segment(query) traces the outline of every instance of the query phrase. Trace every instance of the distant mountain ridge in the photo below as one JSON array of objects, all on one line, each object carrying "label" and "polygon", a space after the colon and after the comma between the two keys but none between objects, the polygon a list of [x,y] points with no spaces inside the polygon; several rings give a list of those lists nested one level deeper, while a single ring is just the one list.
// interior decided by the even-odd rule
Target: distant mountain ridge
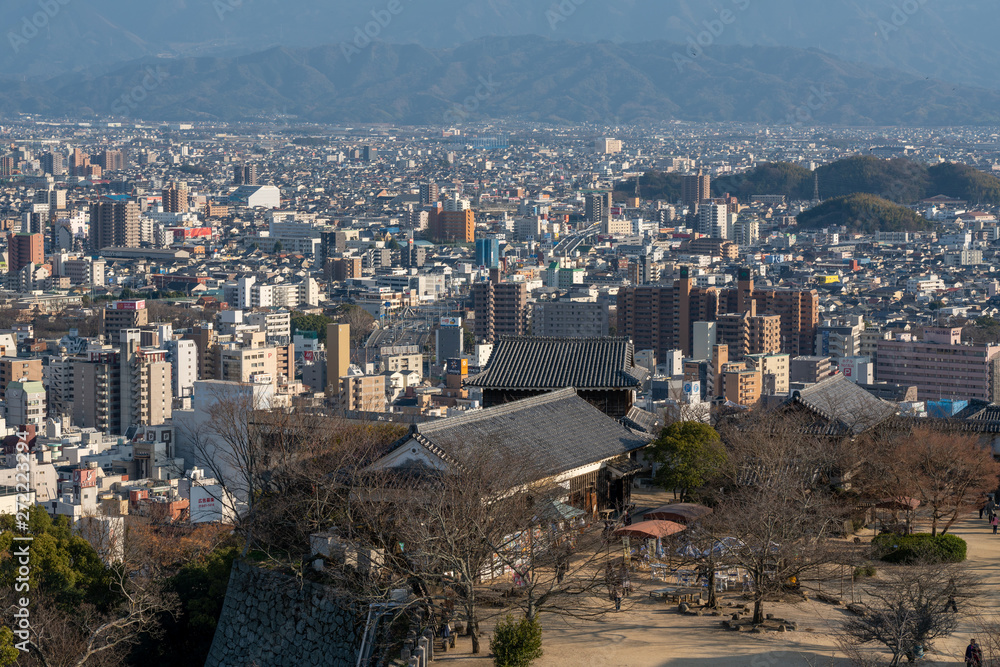
[{"label": "distant mountain ridge", "polygon": [[[840,58],[961,84],[1000,89],[1000,43],[995,38],[995,26],[1000,24],[1000,4],[978,0],[907,0],[600,0],[436,0],[431,4],[406,0],[374,0],[368,4],[341,0],[163,0],[152,2],[129,0],[6,0],[0,4],[0,24],[11,47],[0,49],[0,76],[43,77],[95,67],[113,68],[126,61],[159,55],[224,57],[274,46],[306,48],[352,40],[366,31],[384,42],[450,49],[485,37],[526,35],[581,42],[633,43],[660,39],[680,44],[699,43],[709,51],[719,46],[766,46],[816,48]],[[48,14],[32,25],[38,10],[48,7]]]},{"label": "distant mountain ridge", "polygon": [[673,120],[755,122],[781,124],[917,125],[1000,124],[1000,91],[960,87],[895,71],[851,64],[817,51],[778,47],[714,46],[692,59],[683,45],[660,41],[637,44],[579,43],[524,37],[480,39],[451,49],[430,50],[419,46],[375,42],[358,46],[333,45],[304,49],[278,47],[245,56],[141,59],[109,71],[66,74],[44,82],[0,82],[0,114],[30,113],[71,117],[113,115],[154,120],[238,120],[278,113],[316,122],[339,123],[387,122],[405,124],[447,125],[469,120],[506,118],[563,123],[597,122],[637,123]]}]

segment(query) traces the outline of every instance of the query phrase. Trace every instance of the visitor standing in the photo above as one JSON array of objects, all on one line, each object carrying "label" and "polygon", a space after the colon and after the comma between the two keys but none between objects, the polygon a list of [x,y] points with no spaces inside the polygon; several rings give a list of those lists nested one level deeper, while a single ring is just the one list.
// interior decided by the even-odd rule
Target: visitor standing
[{"label": "visitor standing", "polygon": [[965,658],[966,667],[981,667],[983,657],[981,649],[974,638],[972,639],[966,651]]}]

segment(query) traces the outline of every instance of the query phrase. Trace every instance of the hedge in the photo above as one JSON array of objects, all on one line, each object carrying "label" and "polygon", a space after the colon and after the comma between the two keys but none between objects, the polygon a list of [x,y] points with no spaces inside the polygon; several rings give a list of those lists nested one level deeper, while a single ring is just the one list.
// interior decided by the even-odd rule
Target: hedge
[{"label": "hedge", "polygon": [[877,535],[872,541],[872,547],[877,557],[889,563],[912,563],[916,562],[937,563],[957,563],[966,560],[967,544],[963,539],[951,534],[932,535],[927,533],[918,533],[909,535],[887,534]]}]

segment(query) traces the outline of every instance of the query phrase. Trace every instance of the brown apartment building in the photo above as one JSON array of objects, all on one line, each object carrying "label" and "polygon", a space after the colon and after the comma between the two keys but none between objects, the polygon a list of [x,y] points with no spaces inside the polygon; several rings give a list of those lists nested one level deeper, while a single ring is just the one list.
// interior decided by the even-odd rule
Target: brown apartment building
[{"label": "brown apartment building", "polygon": [[448,242],[471,243],[475,241],[475,214],[473,210],[469,209],[458,211],[447,211],[440,208],[435,208],[430,211],[428,226],[428,234],[438,242]]},{"label": "brown apartment building", "polygon": [[522,336],[527,333],[528,314],[527,297],[527,288],[524,283],[488,281],[474,284],[472,290],[474,308],[476,313],[474,333],[477,339],[493,343],[502,335]]},{"label": "brown apartment building", "polygon": [[[680,349],[686,357],[693,353],[692,337],[694,322],[719,322],[721,316],[727,332],[719,340],[731,336],[740,348],[733,357],[783,351],[795,356],[812,353],[818,318],[818,296],[814,290],[755,288],[750,269],[741,269],[736,288],[695,287],[686,266],[672,286],[637,286],[620,289],[617,302],[617,334],[631,337],[637,349],[655,349],[659,358],[664,358],[667,350]],[[778,316],[778,350],[773,339],[775,319],[760,316]],[[736,322],[731,315],[739,316],[749,314],[746,323]]]},{"label": "brown apartment building", "polygon": [[33,263],[39,265],[44,264],[44,234],[18,233],[20,234],[8,234],[8,273],[16,273],[29,264]]}]

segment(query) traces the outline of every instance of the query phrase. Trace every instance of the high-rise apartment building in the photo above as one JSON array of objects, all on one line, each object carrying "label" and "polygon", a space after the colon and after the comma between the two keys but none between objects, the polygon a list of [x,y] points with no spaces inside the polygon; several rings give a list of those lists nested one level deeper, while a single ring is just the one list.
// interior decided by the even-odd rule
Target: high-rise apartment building
[{"label": "high-rise apartment building", "polygon": [[440,189],[437,183],[429,182],[420,185],[420,205],[432,205],[440,199]]},{"label": "high-rise apartment building", "polygon": [[104,171],[118,171],[123,170],[125,166],[123,153],[119,150],[105,150],[95,156],[93,156],[91,160],[102,167]]},{"label": "high-rise apartment building", "polygon": [[596,140],[595,145],[596,152],[600,154],[613,155],[622,151],[622,144],[621,140],[605,137]]},{"label": "high-rise apartment building", "polygon": [[349,279],[362,278],[362,261],[360,257],[348,257],[346,258],[337,258],[332,260],[332,280],[339,282],[343,282]]},{"label": "high-rise apartment building", "polygon": [[171,184],[162,191],[163,206],[164,212],[179,213],[184,213],[189,210],[188,189],[186,182],[171,183]]},{"label": "high-rise apartment building", "polygon": [[238,186],[241,185],[258,185],[258,175],[256,165],[249,165],[239,164],[233,166],[233,184]]},{"label": "high-rise apartment building", "polygon": [[[749,269],[741,269],[736,288],[695,287],[687,269],[682,267],[680,279],[671,286],[639,286],[623,288],[619,291],[617,303],[617,333],[631,337],[637,349],[654,349],[659,357],[672,349],[680,349],[686,357],[693,354],[692,338],[694,322],[718,322],[720,316],[729,314],[780,315],[779,349],[797,356],[812,352],[819,312],[818,295],[814,290],[798,290],[755,288]],[[771,351],[773,340],[769,331],[773,330],[774,320],[760,321],[760,352]],[[720,331],[717,336],[720,341],[724,338]]]},{"label": "high-rise apartment building", "polygon": [[711,177],[699,169],[696,174],[689,174],[684,176],[682,182],[682,203],[686,206],[693,206],[699,204],[703,200],[711,197]]},{"label": "high-rise apartment building", "polygon": [[340,378],[347,376],[350,366],[350,324],[327,324],[327,331],[326,347],[327,355],[327,386],[332,392],[332,396],[336,396],[341,388]]},{"label": "high-rise apartment building", "polygon": [[728,238],[728,226],[729,214],[727,206],[723,204],[703,203],[699,206],[698,217],[699,221],[698,232],[714,239],[724,239]]},{"label": "high-rise apartment building", "polygon": [[141,332],[136,329],[129,329],[121,333],[120,363],[120,434],[133,425],[159,425],[171,418],[173,401],[172,382],[172,365],[166,358],[168,352],[164,349],[141,347]]},{"label": "high-rise apartment building", "polygon": [[523,282],[497,283],[488,281],[474,284],[472,290],[475,313],[475,333],[477,340],[484,340],[489,343],[495,342],[500,335],[526,335],[528,326],[527,287]]},{"label": "high-rise apartment building", "polygon": [[63,154],[54,152],[49,152],[41,156],[41,166],[42,170],[45,174],[49,174],[55,176],[65,175],[66,171],[66,167]]},{"label": "high-rise apartment building", "polygon": [[25,425],[33,425],[37,427],[43,424],[47,416],[46,397],[46,391],[43,383],[39,380],[34,381],[26,379],[12,381],[7,387],[5,402],[7,423],[13,427]]},{"label": "high-rise apartment building", "polygon": [[97,250],[112,247],[140,247],[140,237],[139,206],[134,200],[105,198],[101,201],[90,205],[90,242],[92,249]]},{"label": "high-rise apartment building", "polygon": [[99,323],[99,334],[104,336],[105,342],[116,347],[120,342],[121,332],[132,329],[138,329],[148,324],[148,311],[145,307],[145,300],[126,300],[109,303],[101,312],[102,317]]},{"label": "high-rise apartment building", "polygon": [[73,152],[70,157],[69,169],[72,176],[86,176],[87,169],[90,165],[90,156],[85,153],[81,149],[77,148]]},{"label": "high-rise apartment building", "polygon": [[585,200],[585,219],[589,222],[606,222],[610,220],[611,212],[611,193],[603,192],[605,193],[594,193],[586,195]]},{"label": "high-rise apartment building", "polygon": [[13,175],[16,168],[16,163],[13,157],[5,156],[7,157],[0,157],[0,176],[9,176]]},{"label": "high-rise apartment building", "polygon": [[118,349],[106,345],[104,349],[87,351],[87,357],[74,360],[72,385],[74,389],[72,408],[73,423],[83,428],[93,428],[102,433],[120,433],[121,416],[121,370]]},{"label": "high-rise apartment building", "polygon": [[44,263],[44,235],[40,233],[20,233],[18,234],[8,234],[8,274],[15,274],[29,264],[40,265]]},{"label": "high-rise apartment building", "polygon": [[441,243],[449,242],[472,243],[475,239],[475,212],[471,209],[449,211],[438,208],[431,210],[429,217],[428,230],[431,237]]}]

